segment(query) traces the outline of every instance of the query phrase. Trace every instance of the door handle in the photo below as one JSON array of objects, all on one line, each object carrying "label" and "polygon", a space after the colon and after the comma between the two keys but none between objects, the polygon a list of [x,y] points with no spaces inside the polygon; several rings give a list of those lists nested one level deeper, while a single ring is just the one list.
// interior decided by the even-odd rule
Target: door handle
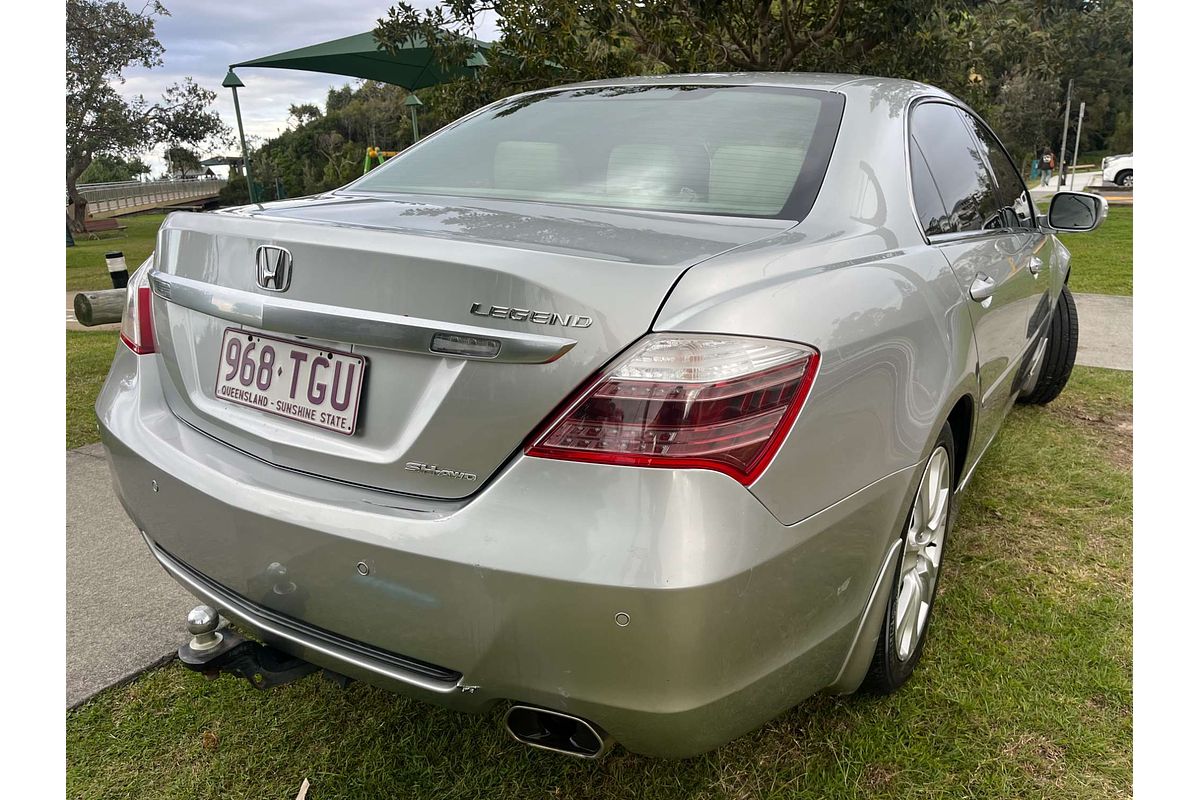
[{"label": "door handle", "polygon": [[981,303],[986,306],[990,303],[991,298],[996,289],[995,281],[991,278],[981,273],[977,273],[970,287],[969,294],[972,299]]},{"label": "door handle", "polygon": [[1036,256],[1034,256],[1029,259],[1028,265],[1030,272],[1034,275],[1038,275],[1043,267],[1043,263],[1042,259]]}]

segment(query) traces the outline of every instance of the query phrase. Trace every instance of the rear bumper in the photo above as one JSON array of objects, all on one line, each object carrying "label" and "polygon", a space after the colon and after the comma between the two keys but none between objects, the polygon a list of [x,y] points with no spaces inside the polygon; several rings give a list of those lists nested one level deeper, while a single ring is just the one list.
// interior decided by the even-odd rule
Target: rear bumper
[{"label": "rear bumper", "polygon": [[438,503],[350,486],[279,469],[220,444],[180,422],[162,402],[156,357],[138,357],[121,347],[97,404],[102,438],[109,454],[118,495],[160,562],[185,587],[279,648],[325,667],[430,702],[477,713],[509,699],[589,718],[634,752],[677,757],[704,752],[761,724],[839,678],[915,477],[915,470],[898,471],[795,525],[783,526],[746,489],[719,473],[618,468],[518,457],[469,502]]}]

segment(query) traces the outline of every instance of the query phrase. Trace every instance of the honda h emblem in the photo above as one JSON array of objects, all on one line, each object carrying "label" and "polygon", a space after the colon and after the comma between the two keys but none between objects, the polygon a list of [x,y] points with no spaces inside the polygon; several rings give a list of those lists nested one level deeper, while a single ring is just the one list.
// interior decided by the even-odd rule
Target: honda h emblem
[{"label": "honda h emblem", "polygon": [[255,257],[256,265],[257,282],[260,287],[268,291],[283,292],[289,288],[292,269],[292,256],[286,248],[268,245],[264,245],[257,248]]}]

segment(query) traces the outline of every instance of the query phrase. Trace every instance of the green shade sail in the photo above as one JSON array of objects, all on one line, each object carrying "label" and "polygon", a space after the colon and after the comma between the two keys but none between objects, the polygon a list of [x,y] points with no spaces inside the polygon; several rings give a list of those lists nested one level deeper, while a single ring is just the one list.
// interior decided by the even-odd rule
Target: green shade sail
[{"label": "green shade sail", "polygon": [[231,65],[231,69],[239,67],[262,67],[321,72],[379,81],[400,86],[411,91],[435,85],[471,73],[472,69],[488,65],[482,50],[491,46],[487,43],[471,39],[478,49],[466,63],[455,68],[435,62],[432,51],[420,37],[413,37],[393,54],[379,48],[371,32],[367,32]]}]

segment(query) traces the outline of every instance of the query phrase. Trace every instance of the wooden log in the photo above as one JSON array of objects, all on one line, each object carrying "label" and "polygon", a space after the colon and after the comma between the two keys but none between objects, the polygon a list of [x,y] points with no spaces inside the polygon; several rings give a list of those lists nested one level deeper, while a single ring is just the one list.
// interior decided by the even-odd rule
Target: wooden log
[{"label": "wooden log", "polygon": [[90,326],[121,322],[126,300],[126,290],[122,289],[103,290],[77,293],[73,300],[75,317],[81,325]]}]

